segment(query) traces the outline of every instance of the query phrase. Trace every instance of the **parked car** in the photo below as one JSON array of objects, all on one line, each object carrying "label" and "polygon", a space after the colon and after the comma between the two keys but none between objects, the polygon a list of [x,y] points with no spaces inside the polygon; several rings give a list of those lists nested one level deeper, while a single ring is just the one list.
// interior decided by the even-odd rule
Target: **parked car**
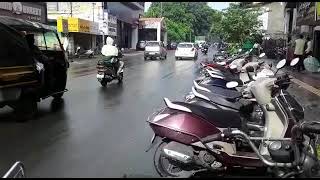
[{"label": "parked car", "polygon": [[147,41],[139,41],[136,46],[136,50],[145,50],[146,42]]},{"label": "parked car", "polygon": [[147,60],[148,58],[155,59],[153,58],[166,59],[167,57],[167,51],[163,43],[164,42],[158,41],[147,41],[146,43],[144,55],[144,59]]},{"label": "parked car", "polygon": [[198,54],[197,49],[194,43],[179,43],[175,52],[175,58],[176,60],[184,58],[191,58],[195,60],[197,59]]}]

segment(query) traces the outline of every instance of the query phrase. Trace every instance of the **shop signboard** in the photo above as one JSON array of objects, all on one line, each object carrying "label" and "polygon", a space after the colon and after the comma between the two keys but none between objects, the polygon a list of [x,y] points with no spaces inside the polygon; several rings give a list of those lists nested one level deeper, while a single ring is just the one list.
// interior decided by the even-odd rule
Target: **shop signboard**
[{"label": "shop signboard", "polygon": [[108,30],[107,34],[111,36],[117,36],[117,17],[112,15],[108,14],[108,21],[107,26]]},{"label": "shop signboard", "polygon": [[316,21],[320,20],[320,2],[316,2],[316,14],[315,15]]},{"label": "shop signboard", "polygon": [[78,18],[69,17],[68,20],[68,31],[71,32],[76,32],[92,34],[96,34],[96,35],[100,34],[99,31],[99,24],[98,22],[94,22]]},{"label": "shop signboard", "polygon": [[46,4],[41,2],[38,3],[34,2],[0,2],[0,15],[13,17],[26,20],[35,21],[33,22],[47,23]]},{"label": "shop signboard", "polygon": [[57,31],[59,32],[68,33],[68,19],[64,19],[63,17],[58,17],[57,20]]}]

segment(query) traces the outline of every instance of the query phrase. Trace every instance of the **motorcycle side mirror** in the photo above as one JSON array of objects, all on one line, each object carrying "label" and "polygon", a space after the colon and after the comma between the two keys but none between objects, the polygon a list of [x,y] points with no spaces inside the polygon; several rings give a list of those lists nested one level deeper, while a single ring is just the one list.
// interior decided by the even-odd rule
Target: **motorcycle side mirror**
[{"label": "motorcycle side mirror", "polygon": [[261,53],[259,56],[259,58],[261,58],[265,56],[265,53]]},{"label": "motorcycle side mirror", "polygon": [[299,62],[299,58],[295,58],[290,62],[290,66],[294,66]]},{"label": "motorcycle side mirror", "polygon": [[234,81],[229,81],[231,82],[226,83],[226,87],[232,89],[230,88],[234,88],[238,86],[239,85],[238,82]]},{"label": "motorcycle side mirror", "polygon": [[277,63],[276,68],[279,69],[280,69],[284,67],[286,63],[286,59],[283,59]]},{"label": "motorcycle side mirror", "polygon": [[282,59],[282,60],[278,62],[276,66],[277,70],[275,73],[275,76],[279,70],[284,67],[286,63],[286,59]]}]

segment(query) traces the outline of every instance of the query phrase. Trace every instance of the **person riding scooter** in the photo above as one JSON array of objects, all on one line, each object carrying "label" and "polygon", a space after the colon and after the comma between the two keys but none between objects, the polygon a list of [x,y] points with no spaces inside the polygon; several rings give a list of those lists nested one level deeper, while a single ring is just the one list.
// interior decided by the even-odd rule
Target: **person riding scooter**
[{"label": "person riding scooter", "polygon": [[103,56],[105,56],[104,60],[107,61],[108,61],[113,57],[114,57],[118,60],[115,63],[115,64],[117,75],[119,75],[119,71],[117,70],[122,69],[119,67],[121,67],[125,64],[118,58],[122,56],[117,47],[113,45],[114,41],[111,37],[107,37],[106,42],[106,43],[102,48],[101,52]]}]

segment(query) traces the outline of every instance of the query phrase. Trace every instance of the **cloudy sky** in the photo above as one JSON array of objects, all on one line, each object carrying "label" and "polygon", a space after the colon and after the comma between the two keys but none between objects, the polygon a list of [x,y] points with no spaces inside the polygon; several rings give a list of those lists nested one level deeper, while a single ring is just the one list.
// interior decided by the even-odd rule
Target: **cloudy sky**
[{"label": "cloudy sky", "polygon": [[[227,8],[229,6],[230,2],[208,2],[208,5],[212,8],[217,10],[221,10]],[[147,11],[151,4],[151,2],[145,2],[145,12]]]}]

